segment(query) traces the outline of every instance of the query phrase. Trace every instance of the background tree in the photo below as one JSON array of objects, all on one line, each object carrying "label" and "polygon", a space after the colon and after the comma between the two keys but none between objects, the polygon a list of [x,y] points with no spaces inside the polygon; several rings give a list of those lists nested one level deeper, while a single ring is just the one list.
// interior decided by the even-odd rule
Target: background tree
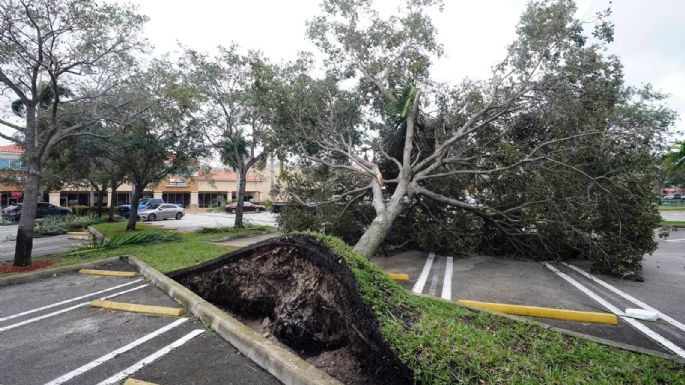
[{"label": "background tree", "polygon": [[[132,64],[131,52],[142,46],[138,36],[145,19],[129,6],[101,4],[91,0],[43,0],[29,1],[1,0],[0,5],[0,79],[3,93],[9,91],[17,98],[22,107],[23,123],[17,123],[10,119],[0,119],[0,124],[15,131],[14,136],[0,133],[0,137],[18,144],[24,148],[25,183],[22,213],[18,228],[14,264],[20,266],[30,264],[35,216],[43,166],[56,144],[66,138],[79,134],[91,124],[106,117],[96,108],[107,96],[113,85]],[[87,116],[73,125],[63,125],[64,114],[78,114]],[[53,95],[49,103],[45,103],[47,92]],[[63,92],[64,88],[70,91],[67,97]],[[47,82],[47,87],[41,87],[42,82]]]},{"label": "background tree", "polygon": [[192,50],[187,50],[183,65],[187,70],[187,81],[196,88],[199,95],[202,99],[202,106],[199,113],[205,127],[205,138],[212,146],[224,164],[236,171],[238,183],[235,227],[243,227],[243,207],[248,171],[265,161],[276,145],[272,129],[277,115],[275,101],[279,86],[278,68],[265,60],[260,54],[253,52],[243,55],[239,53],[236,46],[228,48],[220,47],[217,57],[211,57]]},{"label": "background tree", "polygon": [[504,251],[544,257],[583,256],[593,258],[598,269],[628,276],[638,268],[642,253],[653,251],[652,230],[657,224],[651,191],[653,152],[672,122],[673,113],[662,106],[656,94],[624,87],[620,60],[604,53],[604,46],[613,39],[613,28],[606,20],[608,12],[601,13],[593,31],[586,35],[572,1],[543,1],[530,4],[517,27],[517,39],[508,47],[505,59],[493,67],[489,81],[466,80],[458,85],[438,84],[430,79],[430,61],[441,53],[426,6],[441,6],[438,1],[406,1],[400,14],[383,19],[367,1],[333,0],[325,2],[325,14],[311,21],[308,34],[327,56],[327,79],[319,80],[301,75],[288,93],[286,116],[288,132],[298,138],[293,152],[300,155],[304,163],[315,162],[340,179],[355,174],[328,199],[340,201],[348,196],[374,208],[375,215],[353,247],[362,254],[370,257],[391,233],[407,234],[392,229],[409,217],[434,227],[455,231],[461,223],[472,226],[463,236],[479,235],[479,240],[461,243],[479,248],[506,239]]},{"label": "background tree", "polygon": [[[199,159],[206,155],[206,147],[200,122],[191,115],[196,109],[194,89],[183,85],[179,73],[167,62],[156,61],[148,70],[133,77],[123,89],[123,98],[129,98],[128,93],[135,93],[136,106],[120,111],[118,121],[123,123],[116,124],[116,133],[109,142],[107,157],[125,172],[125,181],[133,186],[131,201],[131,208],[127,231],[134,231],[136,226],[138,205],[143,193],[147,187],[152,186],[171,175],[192,175],[194,169],[199,167]],[[144,106],[142,113],[137,106]]]}]

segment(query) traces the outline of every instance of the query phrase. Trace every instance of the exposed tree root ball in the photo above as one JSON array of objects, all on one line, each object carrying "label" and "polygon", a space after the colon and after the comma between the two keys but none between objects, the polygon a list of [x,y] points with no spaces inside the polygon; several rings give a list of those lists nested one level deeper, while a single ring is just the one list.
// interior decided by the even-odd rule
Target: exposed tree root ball
[{"label": "exposed tree root ball", "polygon": [[353,274],[343,258],[333,253],[313,239],[305,236],[293,236],[274,239],[234,252],[193,268],[172,273],[172,277],[210,302],[235,314],[249,325],[266,335],[273,336],[309,361],[348,384],[413,384],[411,372],[397,359],[380,333],[377,320],[371,309],[360,297]]}]

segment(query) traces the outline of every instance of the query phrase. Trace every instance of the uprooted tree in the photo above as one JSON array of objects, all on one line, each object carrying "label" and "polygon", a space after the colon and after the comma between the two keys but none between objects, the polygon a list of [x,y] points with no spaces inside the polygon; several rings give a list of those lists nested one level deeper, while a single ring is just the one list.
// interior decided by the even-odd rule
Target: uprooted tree
[{"label": "uprooted tree", "polygon": [[[571,0],[531,2],[517,26],[517,39],[509,46],[504,59],[492,68],[492,77],[487,81],[465,80],[459,85],[438,84],[430,78],[431,59],[443,54],[426,7],[440,6],[439,1],[407,1],[399,14],[385,19],[372,9],[370,1],[332,0],[324,2],[325,13],[309,24],[309,35],[328,58],[325,80],[302,75],[293,78],[288,93],[283,127],[293,139],[289,147],[299,156],[302,168],[318,167],[317,177],[328,176],[328,180],[316,183],[341,210],[370,207],[372,214],[353,248],[369,258],[388,237],[411,237],[412,226],[405,223],[410,218],[449,237],[477,235],[479,240],[470,244],[487,244],[490,251],[548,257],[589,256],[597,269],[635,278],[643,253],[653,251],[652,229],[658,224],[651,188],[656,163],[653,152],[674,119],[674,113],[660,105],[663,97],[649,88],[637,90],[624,85],[620,59],[603,51],[613,39],[613,26],[607,21],[608,11],[599,14],[593,30],[586,34]],[[295,193],[295,183],[288,188],[296,201],[307,198]],[[460,231],[459,226],[470,226],[470,231]]]},{"label": "uprooted tree", "polygon": [[34,1],[2,0],[0,6],[0,95],[8,92],[13,99],[12,110],[20,115],[23,123],[11,118],[0,119],[0,125],[15,131],[12,135],[0,133],[0,137],[15,143],[24,148],[24,168],[25,180],[22,212],[18,228],[14,264],[20,266],[30,264],[33,241],[33,231],[42,171],[44,163],[58,143],[66,138],[80,135],[92,124],[108,118],[104,110],[98,108],[133,62],[131,52],[143,46],[138,36],[145,20],[132,7],[98,3],[91,0],[38,0]]}]

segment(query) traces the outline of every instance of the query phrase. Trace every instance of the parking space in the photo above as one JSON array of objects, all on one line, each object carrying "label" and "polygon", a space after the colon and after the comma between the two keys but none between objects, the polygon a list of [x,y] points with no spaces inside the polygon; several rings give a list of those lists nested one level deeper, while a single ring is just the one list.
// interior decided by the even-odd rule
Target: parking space
[{"label": "parking space", "polygon": [[[150,222],[145,222],[155,226],[182,231],[196,231],[203,228],[224,227],[230,227],[234,226],[235,214],[212,212],[187,212],[185,216],[180,220],[170,220]],[[248,224],[259,225],[264,225],[275,226],[277,215],[269,212],[262,212],[260,213],[244,213],[244,222]]]},{"label": "parking space", "polygon": [[[408,290],[455,301],[460,299],[597,312],[609,312],[619,315],[619,325],[615,326],[545,319],[536,320],[561,328],[671,354],[685,354],[685,325],[685,307],[682,302],[685,297],[685,257],[681,242],[685,242],[685,231],[673,233],[669,240],[659,240],[659,247],[653,255],[646,256],[643,264],[644,282],[626,281],[606,276],[587,276],[587,261],[572,261],[568,264],[553,263],[548,266],[533,260],[479,256],[452,258],[425,252],[412,251],[372,259],[387,272],[408,274],[411,280],[399,283]],[[638,321],[620,317],[627,308],[644,308],[655,309],[662,313],[661,319],[655,322]],[[628,297],[639,301],[632,301]]]},{"label": "parking space", "polygon": [[[74,273],[29,283],[0,288],[0,385],[35,384],[120,384],[130,377],[159,384],[278,384],[279,382],[214,333],[204,328],[201,322],[191,317],[164,317],[92,308],[89,304],[90,300],[107,297],[113,301],[161,306],[178,307],[175,301],[156,288],[137,278],[117,278],[79,275]],[[108,269],[131,269],[125,264],[107,266]]]}]

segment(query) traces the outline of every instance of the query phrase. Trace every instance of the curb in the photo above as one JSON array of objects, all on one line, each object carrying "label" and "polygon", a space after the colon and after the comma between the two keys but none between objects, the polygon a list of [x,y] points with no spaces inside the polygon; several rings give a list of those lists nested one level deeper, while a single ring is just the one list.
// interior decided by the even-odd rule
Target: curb
[{"label": "curb", "polygon": [[462,306],[471,310],[478,312],[486,313],[538,326],[544,329],[551,330],[569,336],[584,339],[593,342],[637,353],[670,360],[683,364],[685,364],[684,360],[677,356],[637,346],[606,339],[583,333],[573,331],[546,324],[539,321],[519,316],[501,313],[461,304],[435,297],[423,294],[412,293],[412,294],[446,302],[453,304]]},{"label": "curb", "polygon": [[45,269],[32,272],[16,274],[6,277],[0,277],[0,287],[23,283],[44,278],[48,278],[57,275],[71,272],[86,268],[94,267],[105,264],[122,261],[128,258],[125,256],[116,256],[83,263],[59,267]]},{"label": "curb", "polygon": [[134,256],[130,256],[128,261],[138,269],[141,275],[145,277],[153,284],[166,293],[211,328],[224,339],[235,347],[241,352],[286,385],[342,385],[342,383],[302,359],[277,342],[266,339],[253,330],[183,286],[145,263]]},{"label": "curb", "polygon": [[96,229],[92,226],[88,225],[86,229],[87,231],[95,236],[96,241],[101,242],[103,242],[105,238],[104,234],[103,234]]}]

